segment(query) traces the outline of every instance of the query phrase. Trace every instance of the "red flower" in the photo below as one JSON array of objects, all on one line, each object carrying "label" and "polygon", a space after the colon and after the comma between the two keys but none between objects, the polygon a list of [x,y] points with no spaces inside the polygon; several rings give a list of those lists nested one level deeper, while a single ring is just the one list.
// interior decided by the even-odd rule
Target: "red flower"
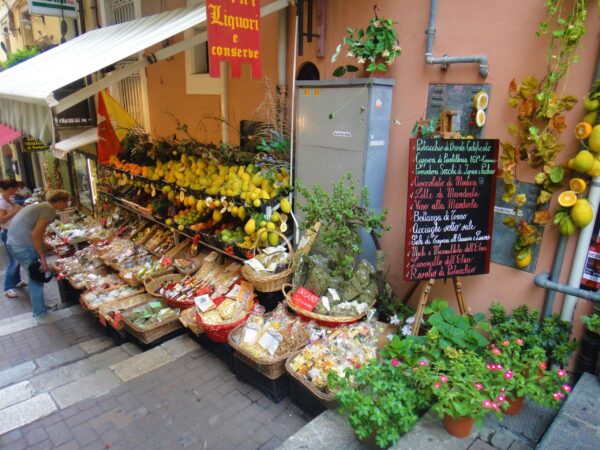
[{"label": "red flower", "polygon": [[357,363],[355,367],[357,368],[355,369],[360,369],[361,365],[360,363]]},{"label": "red flower", "polygon": [[393,359],[391,362],[391,364],[393,367],[397,367],[399,363],[399,362],[397,359]]},{"label": "red flower", "polygon": [[499,395],[498,394],[497,399],[499,403],[503,403],[506,399],[505,396],[501,395]]},{"label": "red flower", "polygon": [[523,345],[524,342],[523,339],[518,338],[517,340],[516,338],[516,343],[519,345]]},{"label": "red flower", "polygon": [[564,384],[563,383],[562,388],[565,392],[570,393],[572,389],[568,384]]},{"label": "red flower", "polygon": [[427,366],[429,363],[425,360],[420,360],[419,362],[418,360],[418,365],[423,366]]},{"label": "red flower", "polygon": [[439,389],[441,386],[441,384],[439,383],[435,383],[433,387],[436,389]]},{"label": "red flower", "polygon": [[481,390],[483,389],[483,385],[480,383],[475,383],[474,385],[477,390]]},{"label": "red flower", "polygon": [[506,340],[504,341],[503,342],[503,346],[508,347],[510,343],[508,342],[510,341]]},{"label": "red flower", "polygon": [[509,370],[508,369],[505,373],[504,371],[504,377],[507,379],[511,379],[513,376],[513,372]]},{"label": "red flower", "polygon": [[562,369],[558,369],[557,372],[556,372],[559,377],[564,378],[566,375],[566,371],[565,371]]},{"label": "red flower", "polygon": [[500,355],[501,353],[501,351],[499,349],[495,348],[492,350],[492,354],[493,353],[496,355]]},{"label": "red flower", "polygon": [[441,382],[446,383],[448,380],[449,379],[445,376],[440,376],[440,378],[439,378]]},{"label": "red flower", "polygon": [[546,362],[543,362],[538,365],[538,366],[540,370],[545,370],[547,369],[547,365]]},{"label": "red flower", "polygon": [[485,409],[489,409],[492,408],[492,401],[490,400],[484,400],[482,403],[482,404]]}]

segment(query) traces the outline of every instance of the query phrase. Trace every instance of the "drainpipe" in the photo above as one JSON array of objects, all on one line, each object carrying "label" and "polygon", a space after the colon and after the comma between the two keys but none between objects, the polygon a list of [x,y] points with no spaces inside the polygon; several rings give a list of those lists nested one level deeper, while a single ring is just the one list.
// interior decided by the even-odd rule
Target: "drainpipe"
[{"label": "drainpipe", "polygon": [[[561,234],[558,242],[551,273],[548,278],[548,280],[557,282],[559,280],[569,236]],[[548,289],[544,303],[542,317],[542,319],[551,315],[554,307],[555,298],[556,294],[556,290],[552,289]],[[533,280],[537,283],[537,278]]]},{"label": "drainpipe", "polygon": [[437,0],[431,0],[430,5],[429,25],[426,31],[427,39],[427,44],[425,56],[425,62],[430,65],[440,65],[443,70],[447,69],[450,64],[461,63],[479,63],[479,73],[483,79],[487,77],[489,70],[487,56],[483,55],[453,56],[444,55],[440,57],[433,57],[432,52],[433,42],[436,31],[435,27],[437,12]]},{"label": "drainpipe", "polygon": [[534,277],[534,282],[537,286],[548,290],[552,292],[557,291],[575,297],[581,298],[588,301],[597,303],[600,302],[600,293],[586,290],[562,284],[551,280],[551,276],[546,272],[538,274]]},{"label": "drainpipe", "polygon": [[286,85],[286,69],[287,43],[288,23],[287,18],[288,10],[287,8],[279,11],[279,29],[278,52],[278,86],[282,87]]},{"label": "drainpipe", "polygon": [[[597,215],[600,202],[600,177],[595,177],[592,181],[588,197],[594,212],[594,218],[591,223],[580,231],[573,259],[572,267],[568,282],[568,285],[572,287],[579,287],[584,268],[586,262],[587,254],[593,233],[595,221]],[[572,295],[567,295],[564,300],[561,315],[561,319],[570,321],[572,322],[577,301],[577,297]],[[596,67],[592,82],[600,77],[600,54],[597,59]]]}]

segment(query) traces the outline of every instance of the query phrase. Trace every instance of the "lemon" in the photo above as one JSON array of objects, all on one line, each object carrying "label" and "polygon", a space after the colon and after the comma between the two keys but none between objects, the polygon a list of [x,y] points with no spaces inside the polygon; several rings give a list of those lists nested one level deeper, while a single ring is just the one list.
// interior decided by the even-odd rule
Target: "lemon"
[{"label": "lemon", "polygon": [[576,193],[580,193],[584,192],[587,186],[586,181],[581,178],[574,178],[569,181],[569,185],[572,191]]},{"label": "lemon", "polygon": [[185,226],[182,224],[181,223],[178,227],[179,232],[180,231],[184,231],[185,230]]},{"label": "lemon", "polygon": [[482,109],[478,109],[476,113],[475,120],[475,122],[478,127],[482,127],[485,125],[486,121],[486,114],[484,110]]},{"label": "lemon", "polygon": [[594,124],[598,116],[598,112],[597,111],[593,111],[588,113],[583,117],[582,121],[585,122],[586,122],[592,125]]},{"label": "lemon", "polygon": [[576,171],[584,173],[591,169],[594,164],[594,157],[592,153],[586,150],[582,150],[578,152],[574,160],[573,167]]},{"label": "lemon", "polygon": [[166,219],[165,223],[168,227],[169,226],[173,224],[173,220],[171,219]]},{"label": "lemon", "polygon": [[486,109],[489,103],[489,98],[488,94],[484,91],[483,90],[478,92],[474,95],[473,102],[474,108],[481,110],[482,110]]},{"label": "lemon", "polygon": [[274,211],[271,215],[270,220],[273,222],[279,222],[280,220],[280,214],[278,212]]},{"label": "lemon", "polygon": [[284,222],[281,223],[279,228],[280,228],[281,233],[285,233],[287,231],[288,227],[286,223]]},{"label": "lemon", "polygon": [[257,231],[257,235],[260,242],[265,243],[266,243],[268,238],[268,234],[265,228],[261,228]]},{"label": "lemon", "polygon": [[290,202],[287,198],[283,198],[280,203],[281,211],[286,214],[289,214],[291,211],[291,206]]},{"label": "lemon", "polygon": [[276,229],[276,225],[272,222],[268,222],[267,224],[266,222],[266,229],[269,231],[274,231]]},{"label": "lemon", "polygon": [[517,255],[515,258],[515,262],[517,266],[518,267],[522,269],[526,268],[531,264],[532,258],[532,253],[531,248],[527,248],[526,252],[522,250]]},{"label": "lemon", "polygon": [[259,225],[261,228],[266,227],[267,223],[267,221],[265,220],[263,220],[259,222]]},{"label": "lemon", "polygon": [[600,125],[597,125],[592,128],[589,136],[588,143],[589,149],[593,152],[597,153],[600,152]]},{"label": "lemon", "polygon": [[221,221],[222,219],[222,214],[218,209],[214,209],[212,217],[214,222],[217,223]]},{"label": "lemon", "polygon": [[244,206],[240,206],[238,209],[238,217],[242,220],[243,220],[247,217],[247,213],[245,208]]},{"label": "lemon", "polygon": [[250,235],[254,232],[256,228],[256,224],[254,220],[252,219],[251,219],[245,224],[244,229],[245,233],[249,235]]},{"label": "lemon", "polygon": [[254,207],[259,208],[261,205],[261,200],[257,199],[255,199],[252,203]]},{"label": "lemon", "polygon": [[596,159],[592,168],[585,173],[593,177],[597,177],[600,176],[600,160],[598,160]]},{"label": "lemon", "polygon": [[577,227],[582,228],[586,227],[592,221],[594,216],[594,212],[591,203],[586,199],[580,199],[576,201],[574,206],[572,207],[570,215],[573,222]]},{"label": "lemon", "polygon": [[569,207],[574,206],[577,200],[577,196],[575,192],[571,190],[567,191],[565,191],[560,194],[558,198],[558,202],[560,206],[567,207]]},{"label": "lemon", "polygon": [[270,232],[269,234],[268,232],[268,241],[271,246],[275,246],[279,245],[280,239],[278,234],[274,232]]}]

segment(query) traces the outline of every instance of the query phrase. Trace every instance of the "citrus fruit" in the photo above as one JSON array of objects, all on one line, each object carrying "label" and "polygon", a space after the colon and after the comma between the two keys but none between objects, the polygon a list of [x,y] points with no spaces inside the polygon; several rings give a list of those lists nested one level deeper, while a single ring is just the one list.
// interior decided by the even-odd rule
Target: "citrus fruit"
[{"label": "citrus fruit", "polygon": [[266,229],[269,231],[274,231],[276,229],[276,225],[272,222],[268,222],[267,224],[266,222]]},{"label": "citrus fruit", "polygon": [[222,214],[219,210],[215,209],[212,216],[214,222],[217,223],[221,221],[222,219]]},{"label": "citrus fruit", "polygon": [[489,103],[489,98],[488,94],[484,91],[483,90],[478,92],[474,95],[473,102],[473,104],[476,109],[482,109],[480,110],[486,109]]},{"label": "citrus fruit", "polygon": [[593,177],[597,177],[600,176],[600,160],[598,160],[596,159],[592,168],[586,172],[589,175]]},{"label": "citrus fruit", "polygon": [[252,203],[252,204],[255,208],[259,208],[261,205],[261,201],[259,199],[255,199]]},{"label": "citrus fruit", "polygon": [[591,203],[586,199],[578,199],[575,203],[571,210],[570,215],[573,222],[578,228],[583,228],[589,224],[592,220],[594,216],[594,212]]},{"label": "citrus fruit", "polygon": [[584,173],[591,169],[593,167],[595,158],[592,153],[586,150],[581,150],[583,151],[578,152],[576,156],[574,161],[573,168],[577,171]]},{"label": "citrus fruit", "polygon": [[593,125],[595,122],[598,116],[598,112],[597,111],[593,111],[588,113],[583,117],[582,121]]},{"label": "citrus fruit", "polygon": [[586,96],[583,101],[584,109],[589,112],[597,110],[600,106],[600,100],[596,99],[590,99],[590,98]]},{"label": "citrus fruit", "polygon": [[532,253],[531,248],[527,248],[526,250],[521,250],[517,255],[515,258],[515,262],[517,266],[518,267],[522,269],[526,268],[531,264],[532,258]]},{"label": "citrus fruit", "polygon": [[286,198],[285,198],[280,201],[281,210],[283,213],[288,214],[291,212],[291,206],[290,201]]},{"label": "citrus fruit", "polygon": [[280,214],[276,211],[274,211],[271,215],[270,221],[271,220],[273,222],[279,222],[280,220]]},{"label": "citrus fruit", "polygon": [[484,110],[482,109],[478,109],[476,113],[475,120],[475,122],[478,127],[482,127],[485,125],[486,121],[486,114]]},{"label": "citrus fruit", "polygon": [[600,152],[600,125],[597,125],[592,128],[589,136],[588,143],[590,150],[596,153]]},{"label": "citrus fruit", "polygon": [[560,194],[558,198],[558,202],[560,206],[567,207],[569,207],[574,206],[577,200],[577,196],[575,192],[570,190],[569,191],[565,191]]},{"label": "citrus fruit", "polygon": [[271,246],[275,246],[279,245],[279,236],[277,233],[271,232],[269,233],[268,234],[268,241]]},{"label": "citrus fruit", "polygon": [[185,226],[182,224],[181,223],[178,227],[179,232],[180,231],[184,231],[185,230]]},{"label": "citrus fruit", "polygon": [[577,139],[581,140],[586,138],[590,135],[592,131],[592,125],[586,122],[580,122],[575,126],[574,130],[574,134]]},{"label": "citrus fruit", "polygon": [[249,235],[253,233],[254,232],[256,228],[256,224],[254,220],[252,219],[251,219],[245,224],[244,229],[244,231]]},{"label": "citrus fruit", "polygon": [[576,193],[580,193],[584,192],[587,186],[586,181],[581,178],[574,178],[569,181],[569,186],[572,191]]},{"label": "citrus fruit", "polygon": [[166,219],[165,224],[168,226],[172,225],[173,221],[172,219]]}]

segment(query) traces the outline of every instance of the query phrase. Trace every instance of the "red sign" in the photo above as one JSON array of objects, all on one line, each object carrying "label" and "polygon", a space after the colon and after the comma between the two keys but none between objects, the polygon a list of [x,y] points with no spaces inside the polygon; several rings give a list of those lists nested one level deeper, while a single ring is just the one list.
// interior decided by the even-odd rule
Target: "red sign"
[{"label": "red sign", "polygon": [[231,63],[231,76],[238,79],[241,74],[241,63],[250,63],[252,67],[252,79],[259,79],[261,74],[260,63],[260,7],[259,0],[207,0],[206,5],[208,28],[210,77],[220,77],[220,61],[225,61]]},{"label": "red sign", "polygon": [[317,295],[307,289],[303,287],[299,287],[292,297],[291,300],[295,305],[309,312],[313,310],[320,299]]}]

